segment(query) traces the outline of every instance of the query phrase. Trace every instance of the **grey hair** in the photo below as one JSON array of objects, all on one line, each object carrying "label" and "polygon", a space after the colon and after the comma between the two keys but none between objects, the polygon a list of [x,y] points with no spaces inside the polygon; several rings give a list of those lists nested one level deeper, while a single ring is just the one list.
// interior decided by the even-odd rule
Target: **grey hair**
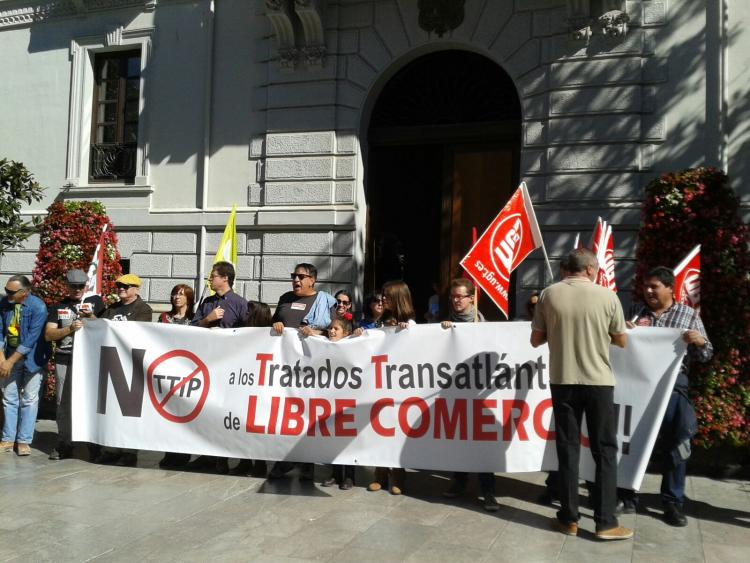
[{"label": "grey hair", "polygon": [[579,273],[585,271],[588,267],[592,267],[598,269],[599,264],[596,255],[590,250],[586,248],[578,248],[568,253],[568,254],[561,262],[561,267],[571,274]]},{"label": "grey hair", "polygon": [[9,277],[7,281],[8,283],[13,282],[18,282],[23,290],[29,290],[31,287],[31,283],[27,276],[23,275],[14,275]]}]

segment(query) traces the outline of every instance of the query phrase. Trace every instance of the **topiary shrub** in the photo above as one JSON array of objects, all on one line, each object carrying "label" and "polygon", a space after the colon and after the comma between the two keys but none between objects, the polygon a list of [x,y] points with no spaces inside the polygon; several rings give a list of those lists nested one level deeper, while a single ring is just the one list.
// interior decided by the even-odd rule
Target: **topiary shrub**
[{"label": "topiary shrub", "polygon": [[636,253],[638,267],[635,280],[635,295],[639,294],[644,274],[651,268],[660,265],[672,268],[697,244],[701,244],[701,316],[715,351],[712,361],[706,364],[694,363],[690,371],[691,393],[699,420],[699,432],[695,441],[702,446],[735,446],[750,443],[750,260],[748,228],[740,219],[738,198],[728,184],[727,175],[714,168],[697,168],[663,175],[647,185]]}]

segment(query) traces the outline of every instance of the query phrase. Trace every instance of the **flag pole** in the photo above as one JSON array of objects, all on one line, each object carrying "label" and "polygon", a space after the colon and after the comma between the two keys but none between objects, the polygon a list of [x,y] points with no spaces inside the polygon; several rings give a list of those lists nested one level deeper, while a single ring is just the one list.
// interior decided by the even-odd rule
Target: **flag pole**
[{"label": "flag pole", "polygon": [[529,217],[534,236],[538,238],[543,254],[549,276],[550,282],[554,281],[554,277],[549,259],[546,250],[541,232],[538,225],[530,195],[525,181],[521,182],[521,184],[524,196],[524,205],[526,206],[527,214]]},{"label": "flag pole", "polygon": [[[481,291],[477,284],[474,284],[475,290],[474,315],[474,323],[478,322],[478,316],[479,298]],[[476,244],[478,239],[476,226],[472,226],[472,245]]]}]

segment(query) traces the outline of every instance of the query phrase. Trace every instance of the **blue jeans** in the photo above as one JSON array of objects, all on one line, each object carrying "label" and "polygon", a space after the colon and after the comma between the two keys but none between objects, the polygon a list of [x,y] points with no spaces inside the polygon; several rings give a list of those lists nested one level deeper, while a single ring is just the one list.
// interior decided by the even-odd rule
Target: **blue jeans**
[{"label": "blue jeans", "polygon": [[31,444],[33,437],[39,402],[39,393],[42,377],[42,372],[30,373],[21,360],[14,365],[9,377],[0,380],[3,392],[3,403],[5,418],[2,433],[2,441]]}]

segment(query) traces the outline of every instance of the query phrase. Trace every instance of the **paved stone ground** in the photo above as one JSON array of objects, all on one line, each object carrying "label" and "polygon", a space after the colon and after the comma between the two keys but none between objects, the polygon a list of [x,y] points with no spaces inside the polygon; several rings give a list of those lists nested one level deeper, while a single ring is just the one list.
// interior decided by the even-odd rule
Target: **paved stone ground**
[{"label": "paved stone ground", "polygon": [[[39,421],[32,457],[22,459],[11,453],[0,454],[0,560],[53,561],[310,561],[427,561],[431,562],[574,561],[713,562],[750,561],[750,482],[689,477],[688,484],[690,526],[675,530],[661,522],[658,496],[659,476],[648,475],[643,488],[643,512],[622,517],[620,522],[637,530],[635,540],[602,544],[594,539],[592,513],[584,508],[580,536],[571,539],[548,529],[555,508],[535,504],[535,499],[543,492],[543,473],[497,475],[497,490],[502,509],[494,514],[486,513],[471,495],[449,502],[440,495],[449,482],[447,475],[429,472],[409,473],[405,490],[409,495],[394,497],[385,492],[369,493],[360,486],[351,491],[324,489],[310,483],[300,483],[293,471],[291,479],[271,482],[254,478],[159,470],[160,453],[142,451],[137,468],[98,466],[78,458],[51,463],[46,457],[55,437],[53,422]],[[369,482],[370,473],[364,469],[356,475],[359,485]],[[316,480],[329,475],[326,467],[316,466]]]}]

